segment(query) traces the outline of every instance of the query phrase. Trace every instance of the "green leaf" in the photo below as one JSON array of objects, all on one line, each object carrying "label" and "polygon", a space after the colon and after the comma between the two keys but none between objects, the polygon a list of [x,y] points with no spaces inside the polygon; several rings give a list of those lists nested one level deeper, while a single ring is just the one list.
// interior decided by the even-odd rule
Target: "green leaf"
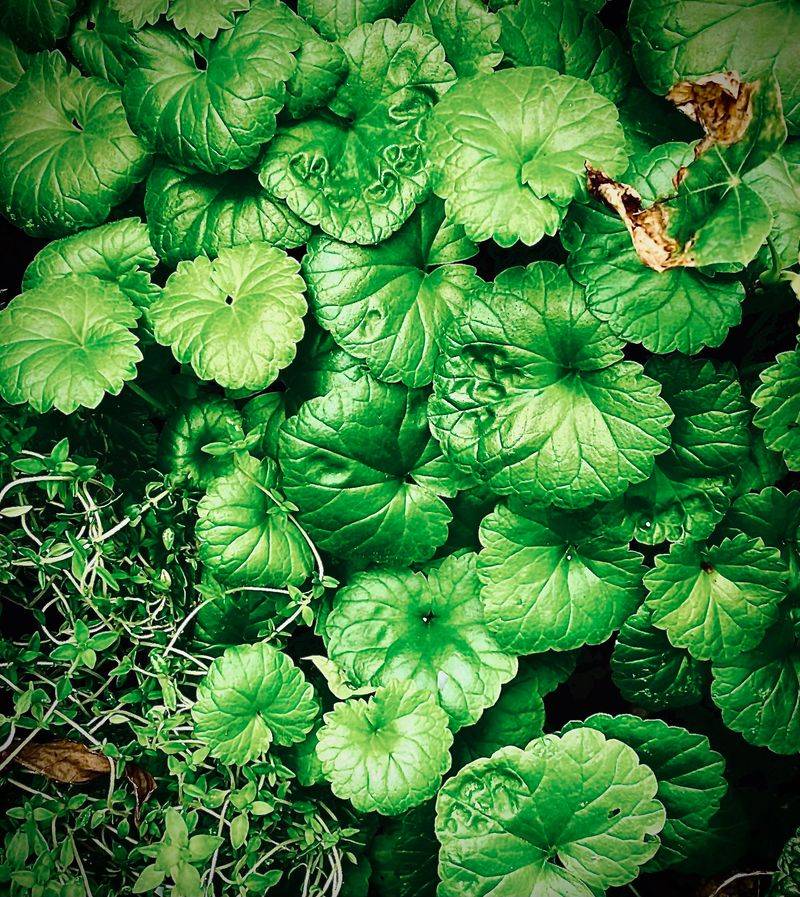
[{"label": "green leaf", "polygon": [[673,546],[669,553],[656,556],[654,568],[645,575],[644,581],[649,593],[647,603],[652,612],[652,625],[664,630],[673,646],[686,649],[698,660],[728,661],[758,645],[768,628],[777,619],[778,605],[786,593],[787,571],[778,551],[765,546],[762,541],[739,534],[716,545],[692,542]]},{"label": "green leaf", "polygon": [[764,440],[768,448],[781,453],[790,470],[800,470],[800,350],[778,354],[774,364],[760,374],[761,384],[752,396],[752,402],[758,409],[754,417],[754,424],[764,431]]},{"label": "green leaf", "polygon": [[620,119],[625,135],[629,155],[634,162],[660,145],[675,141],[689,143],[699,137],[699,129],[697,125],[677,110],[673,104],[641,87],[630,85],[626,91],[624,97],[617,103]]},{"label": "green leaf", "polygon": [[[42,413],[54,407],[67,415],[80,407],[95,408],[106,393],[118,396],[125,382],[136,377],[136,365],[142,358],[133,332],[139,312],[117,286],[88,275],[67,275],[54,279],[13,299],[0,314],[0,393],[9,404],[29,403],[36,411]],[[61,297],[61,301],[54,303],[54,295]]]},{"label": "green leaf", "polygon": [[[745,183],[759,195],[769,208],[772,216],[772,226],[769,236],[773,249],[762,247],[757,258],[758,269],[763,272],[770,272],[774,263],[779,271],[796,266],[800,252],[800,144],[794,143],[784,146],[780,151],[745,176]],[[773,259],[772,250],[777,256]]]},{"label": "green leaf", "polygon": [[[744,287],[728,277],[714,277],[690,267],[675,267],[659,272],[645,264],[638,255],[624,224],[613,210],[593,200],[587,203],[574,204],[560,237],[570,253],[568,265],[571,275],[585,287],[587,303],[593,314],[608,322],[613,331],[628,341],[642,343],[650,352],[663,353],[675,351],[693,355],[705,346],[717,346],[724,340],[730,328],[740,322]],[[692,159],[692,148],[684,144],[672,143],[657,148],[633,161],[624,178],[640,197],[645,209],[673,190],[672,179],[680,168]]]},{"label": "green leaf", "polygon": [[4,2],[0,11],[0,28],[25,50],[39,50],[54,47],[56,43],[68,34],[71,19],[80,4],[78,0],[9,0]]},{"label": "green leaf", "polygon": [[631,68],[629,58],[616,36],[602,25],[600,21],[587,6],[568,0],[519,0],[517,4],[505,6],[500,12],[502,27],[501,44],[506,60],[517,66],[546,66],[561,73],[586,80],[596,92],[614,102],[621,100],[625,95]]},{"label": "green leaf", "polygon": [[300,48],[296,53],[297,66],[287,85],[287,98],[286,111],[292,118],[301,119],[323,106],[330,100],[347,74],[348,66],[344,51],[337,45],[320,38],[313,28],[298,20],[299,35],[302,41]]},{"label": "green leaf", "polygon": [[235,817],[232,821],[230,827],[230,837],[231,845],[235,850],[242,846],[246,841],[249,829],[249,819],[247,815],[243,813]]},{"label": "green leaf", "polygon": [[304,658],[312,663],[322,675],[331,694],[338,700],[346,700],[352,697],[371,694],[375,691],[375,687],[371,685],[361,686],[351,686],[347,679],[347,674],[337,662],[324,655],[315,655]]},{"label": "green leaf", "polygon": [[318,735],[317,753],[325,775],[336,797],[349,801],[361,812],[378,812],[385,815],[396,815],[433,797],[451,763],[449,749],[452,744],[452,736],[447,726],[448,718],[431,693],[414,689],[409,683],[395,682],[378,690],[370,700],[353,700],[339,704],[323,717],[325,722]]},{"label": "green leaf", "polygon": [[712,700],[720,708],[725,726],[742,735],[751,744],[766,747],[778,754],[800,754],[800,650],[790,620],[781,620],[769,631],[761,644],[752,651],[740,653],[725,661],[718,661],[712,664]]},{"label": "green leaf", "polygon": [[149,309],[149,317],[156,338],[161,344],[170,346],[178,361],[191,364],[196,374],[203,380],[214,380],[228,388],[258,390],[270,385],[294,357],[296,344],[303,334],[302,318],[308,308],[303,293],[305,285],[298,273],[300,265],[283,251],[265,243],[251,243],[222,250],[215,261],[201,257],[192,262],[182,262],[168,280],[161,295]]},{"label": "green leaf", "polygon": [[254,642],[263,637],[264,632],[277,617],[277,596],[268,592],[244,590],[228,593],[219,591],[210,602],[201,607],[197,615],[194,636],[196,640],[205,646],[207,653],[220,653],[224,648]]},{"label": "green leaf", "polygon": [[429,558],[446,539],[451,514],[440,496],[454,494],[459,485],[429,431],[426,416],[427,399],[423,391],[379,383],[366,373],[354,379],[342,377],[334,391],[304,403],[297,414],[286,421],[279,440],[279,459],[286,495],[301,509],[299,519],[319,547],[341,557],[358,557],[385,563],[408,563]]},{"label": "green leaf", "polygon": [[630,8],[629,25],[637,67],[649,89],[665,95],[675,83],[681,80],[694,80],[714,72],[734,71],[747,82],[773,70],[780,83],[785,114],[794,134],[800,127],[800,64],[790,41],[780,37],[795,34],[800,26],[800,14],[792,0],[728,0],[700,6],[690,0],[672,0],[668,4],[657,0],[634,0]]},{"label": "green leaf", "polygon": [[334,241],[324,236],[311,239],[303,264],[313,308],[319,322],[331,332],[339,345],[355,357],[363,358],[376,377],[387,382],[401,381],[412,388],[431,382],[441,334],[451,319],[463,310],[468,292],[481,284],[471,267],[446,263],[473,254],[476,248],[463,237],[463,230],[445,221],[443,206],[436,198],[422,204],[401,229],[378,246],[363,247]]},{"label": "green leaf", "polygon": [[201,489],[207,489],[216,477],[228,475],[233,472],[235,462],[231,455],[216,457],[203,452],[203,446],[216,441],[229,443],[243,437],[241,418],[233,404],[221,399],[199,399],[181,406],[166,423],[159,440],[159,459],[162,467],[179,483],[186,483]]},{"label": "green leaf", "polygon": [[446,57],[460,79],[478,74],[490,72],[502,60],[503,52],[498,44],[501,33],[500,19],[486,8],[480,0],[415,0],[403,20],[415,24],[435,37],[444,47]]},{"label": "green leaf", "polygon": [[723,756],[711,749],[708,738],[656,719],[644,719],[628,714],[613,716],[601,713],[591,716],[583,722],[570,722],[561,732],[588,727],[601,732],[608,738],[618,739],[633,749],[642,763],[652,770],[658,782],[657,798],[665,807],[667,818],[660,836],[661,846],[657,854],[644,868],[645,872],[657,871],[676,865],[691,855],[695,831],[704,828],[718,810],[728,787],[724,777],[725,763]]},{"label": "green leaf", "polygon": [[59,236],[105,221],[113,208],[128,197],[135,185],[145,177],[151,160],[145,146],[130,130],[117,89],[100,80],[84,78],[57,51],[32,56],[28,69],[13,89],[0,96],[0,210],[15,225],[31,236]]},{"label": "green leaf", "polygon": [[136,880],[132,888],[132,893],[136,894],[145,893],[153,891],[161,885],[165,877],[165,872],[156,869],[155,865],[150,865],[145,867]]},{"label": "green leaf", "polygon": [[464,227],[468,237],[479,242],[490,238],[506,248],[520,240],[529,246],[539,242],[546,234],[553,235],[560,226],[568,204],[583,191],[584,166],[586,162],[621,173],[626,165],[623,134],[615,107],[583,81],[541,66],[495,72],[457,83],[438,104],[432,116],[428,148],[434,191],[445,200],[447,217]]},{"label": "green leaf", "polygon": [[656,836],[665,823],[665,809],[655,797],[658,785],[654,775],[628,746],[585,727],[559,737],[551,735],[533,741],[525,751],[510,746],[499,751],[491,758],[471,763],[445,784],[437,800],[436,834],[441,844],[439,897],[482,897],[491,893],[557,895],[565,897],[593,897],[607,888],[631,882],[660,846]]},{"label": "green leaf", "polygon": [[214,176],[202,173],[186,171],[158,162],[148,179],[145,200],[148,224],[154,248],[163,262],[171,266],[204,254],[214,259],[224,249],[252,242],[265,242],[284,249],[302,245],[309,238],[311,230],[281,202],[272,200],[263,189],[252,171],[232,172]]},{"label": "green leaf", "polygon": [[141,29],[145,24],[154,25],[161,16],[167,12],[171,0],[110,0],[110,4],[122,21],[130,24],[136,29]]},{"label": "green leaf", "polygon": [[11,38],[0,31],[0,95],[5,93],[17,84],[29,65],[30,55],[18,47]]},{"label": "green leaf", "polygon": [[200,558],[212,574],[228,586],[284,587],[288,583],[299,586],[310,573],[313,565],[309,547],[297,527],[290,521],[286,512],[277,508],[276,475],[274,465],[268,460],[261,465],[249,458],[247,463],[240,461],[236,470],[213,481],[207,493],[199,502],[197,532]]},{"label": "green leaf", "polygon": [[203,897],[203,890],[200,873],[194,866],[187,862],[182,862],[175,866],[172,872],[175,883],[171,893],[175,897]]},{"label": "green leaf", "polygon": [[519,671],[515,677],[503,686],[497,702],[485,711],[478,722],[460,732],[453,748],[454,766],[460,767],[473,760],[490,756],[495,752],[507,746],[525,747],[530,741],[541,736],[544,732],[545,716],[544,697],[570,676],[574,669],[576,658],[574,654],[553,652],[519,660]]},{"label": "green leaf", "polygon": [[298,0],[298,13],[324,36],[332,40],[347,37],[357,26],[374,22],[379,19],[391,19],[401,16],[409,4],[410,0],[365,0],[356,4],[350,0]]},{"label": "green leaf", "polygon": [[436,99],[451,86],[454,76],[437,41],[416,26],[383,19],[374,24],[359,26],[339,43],[346,56],[349,74],[329,105],[335,116],[313,118],[281,130],[265,151],[260,170],[260,180],[272,197],[283,200],[304,220],[338,240],[366,244],[378,243],[400,228],[427,193],[428,179],[423,153],[425,122]]},{"label": "green leaf", "polygon": [[793,837],[788,840],[778,860],[777,871],[773,877],[767,897],[791,897],[800,890],[800,830]]},{"label": "green leaf", "polygon": [[76,21],[69,39],[69,47],[79,66],[86,74],[103,78],[115,85],[121,86],[136,63],[135,53],[136,37],[132,25],[121,20],[112,6],[105,0],[91,0],[89,6]]},{"label": "green leaf", "polygon": [[251,0],[204,0],[200,4],[194,0],[170,0],[170,6],[167,17],[177,28],[187,32],[193,39],[202,36],[213,39],[219,32],[233,27],[236,13],[249,9]]},{"label": "green leaf", "polygon": [[516,659],[504,653],[488,630],[484,618],[474,554],[448,558],[426,575],[405,570],[375,569],[357,575],[337,593],[325,625],[326,643],[330,657],[342,666],[351,680],[361,685],[387,685],[392,682],[405,682],[438,696],[440,706],[447,712],[452,731],[476,722],[484,710],[496,703],[502,684],[513,678],[517,668]]},{"label": "green leaf", "polygon": [[705,665],[691,657],[688,652],[672,646],[664,633],[652,626],[652,611],[645,605],[626,620],[618,634],[611,659],[612,678],[625,700],[632,704],[654,712],[695,705],[701,702],[706,693],[708,681]]},{"label": "green leaf", "polygon": [[213,41],[196,42],[184,34],[166,28],[144,29],[138,33],[136,41],[137,66],[126,79],[122,98],[132,127],[160,153],[177,163],[213,173],[245,168],[255,162],[262,146],[275,132],[275,117],[285,101],[285,84],[297,65],[292,54],[299,46],[292,12],[282,4],[259,3],[237,19],[234,27],[219,34]]},{"label": "green leaf", "polygon": [[147,228],[139,218],[125,218],[104,225],[53,241],[40,250],[26,269],[23,278],[23,290],[30,290],[43,284],[47,279],[68,274],[87,274],[118,285],[137,307],[146,309],[160,293],[160,289],[152,283],[150,273],[159,262],[149,239]]},{"label": "green leaf", "polygon": [[318,710],[312,687],[287,655],[266,642],[230,648],[214,662],[198,687],[197,700],[192,709],[196,737],[210,748],[211,754],[227,764],[243,765],[263,756],[273,742],[286,746],[302,741],[310,731]]},{"label": "green leaf", "polygon": [[370,857],[373,868],[373,883],[380,897],[434,897],[438,880],[437,868],[438,846],[434,833],[434,815],[432,806],[426,805],[399,816],[386,820],[373,840]]},{"label": "green leaf", "polygon": [[254,436],[258,439],[251,448],[251,453],[260,458],[268,457],[276,460],[279,435],[281,427],[286,419],[287,411],[284,393],[276,392],[268,392],[256,396],[243,407],[242,412],[248,440]]},{"label": "green leaf", "polygon": [[483,548],[478,557],[478,571],[483,584],[482,597],[486,619],[490,629],[504,648],[518,654],[530,654],[552,649],[561,651],[604,642],[638,606],[643,595],[641,581],[644,571],[642,556],[628,547],[628,539],[604,523],[606,508],[569,512],[548,508],[533,508],[513,502],[508,506],[501,504],[481,522],[480,537]]},{"label": "green leaf", "polygon": [[622,343],[589,312],[580,289],[563,269],[550,262],[537,262],[526,268],[506,269],[482,295],[474,294],[470,304],[446,332],[434,380],[434,395],[430,407],[430,425],[452,463],[480,478],[497,494],[512,494],[526,501],[576,507],[620,496],[630,483],[642,481],[652,473],[654,456],[663,452],[669,445],[667,426],[673,418],[656,382],[643,375],[640,365],[622,360]]}]

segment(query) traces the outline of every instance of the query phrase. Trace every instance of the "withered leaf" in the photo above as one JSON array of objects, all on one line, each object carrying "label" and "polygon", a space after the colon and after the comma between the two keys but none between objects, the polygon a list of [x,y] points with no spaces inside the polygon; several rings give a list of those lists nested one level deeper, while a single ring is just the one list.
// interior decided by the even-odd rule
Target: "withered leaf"
[{"label": "withered leaf", "polygon": [[141,807],[155,791],[156,787],[156,782],[153,776],[147,771],[133,764],[128,764],[125,769],[125,776],[129,783],[133,786],[135,799],[135,807],[133,817],[134,825],[138,827],[140,819]]},{"label": "withered leaf", "polygon": [[[14,756],[14,761],[28,770],[41,774],[54,781],[69,784],[79,784],[86,783],[102,775],[108,775],[111,770],[111,762],[108,757],[97,751],[92,750],[80,743],[67,740],[59,740],[45,743],[30,743]],[[13,746],[5,755],[13,751]]]},{"label": "withered leaf", "polygon": [[743,83],[733,71],[709,75],[696,81],[683,81],[675,84],[666,96],[679,110],[701,126],[705,134],[695,150],[696,157],[702,156],[712,145],[730,146],[742,140],[753,118],[753,95],[758,83]]}]

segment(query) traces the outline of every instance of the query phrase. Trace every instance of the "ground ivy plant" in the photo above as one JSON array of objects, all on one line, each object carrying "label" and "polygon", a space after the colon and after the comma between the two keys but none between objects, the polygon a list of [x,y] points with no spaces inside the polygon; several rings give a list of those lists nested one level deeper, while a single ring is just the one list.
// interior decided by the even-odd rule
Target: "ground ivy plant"
[{"label": "ground ivy plant", "polygon": [[800,349],[797,341],[800,286],[800,107],[796,0],[297,0],[19,0],[0,3],[0,233],[5,252],[0,304],[0,890],[11,897],[633,897],[796,897],[800,889]]}]

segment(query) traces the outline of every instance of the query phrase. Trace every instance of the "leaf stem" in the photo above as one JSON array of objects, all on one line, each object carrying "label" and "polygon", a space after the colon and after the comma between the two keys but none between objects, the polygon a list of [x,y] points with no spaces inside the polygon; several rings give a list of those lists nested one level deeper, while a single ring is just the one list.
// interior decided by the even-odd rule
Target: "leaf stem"
[{"label": "leaf stem", "polygon": [[170,411],[166,405],[156,398],[148,391],[133,381],[129,381],[127,385],[130,390],[157,411],[165,417],[169,415]]}]

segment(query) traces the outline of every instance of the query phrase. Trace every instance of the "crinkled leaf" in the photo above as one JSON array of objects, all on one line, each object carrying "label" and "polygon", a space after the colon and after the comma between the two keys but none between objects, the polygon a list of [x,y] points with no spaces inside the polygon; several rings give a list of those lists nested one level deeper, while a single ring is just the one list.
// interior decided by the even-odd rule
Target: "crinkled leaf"
[{"label": "crinkled leaf", "polygon": [[129,128],[117,89],[98,79],[83,78],[57,51],[32,56],[28,69],[15,86],[0,97],[0,209],[13,224],[32,236],[59,236],[105,221],[113,207],[125,200],[137,183],[145,177],[151,160],[145,147]]},{"label": "crinkled leaf", "polygon": [[389,19],[401,17],[411,0],[364,0],[357,2],[350,0],[298,0],[298,13],[324,36],[332,40],[347,37],[357,26],[374,22],[379,19]]},{"label": "crinkled leaf", "polygon": [[130,24],[136,29],[140,29],[146,25],[154,25],[169,8],[170,0],[110,0],[110,4],[122,21]]},{"label": "crinkled leaf", "polygon": [[350,72],[329,106],[336,115],[314,118],[281,130],[267,148],[261,163],[260,179],[270,194],[284,201],[301,218],[338,240],[366,244],[379,243],[402,225],[428,190],[428,177],[422,150],[426,122],[431,105],[452,83],[454,76],[437,41],[414,25],[384,19],[372,25],[359,26],[341,42]]},{"label": "crinkled leaf", "polygon": [[768,547],[759,539],[750,539],[742,533],[715,545],[692,542],[673,546],[670,552],[656,557],[655,567],[646,574],[644,581],[649,593],[647,603],[652,613],[653,626],[665,630],[673,646],[685,648],[698,660],[727,661],[758,645],[768,628],[777,619],[778,605],[786,593],[787,571],[778,551]]},{"label": "crinkled leaf", "polygon": [[436,834],[441,844],[439,897],[486,897],[490,894],[539,894],[563,897],[591,897],[611,886],[621,886],[637,877],[640,867],[654,855],[660,845],[656,836],[665,823],[665,809],[655,797],[659,783],[630,747],[593,729],[581,728],[560,737],[549,735],[532,742],[525,751],[508,746],[490,758],[471,763],[445,784],[437,800]]},{"label": "crinkled leaf", "polygon": [[399,231],[377,246],[363,247],[334,241],[326,237],[313,238],[303,264],[313,308],[320,323],[329,330],[342,348],[365,361],[375,376],[389,382],[401,381],[411,387],[422,386],[431,381],[441,335],[453,316],[459,314],[465,304],[468,291],[481,285],[470,266],[441,263],[473,254],[475,249],[463,236],[461,229],[446,222],[441,201],[431,198],[420,207]]},{"label": "crinkled leaf", "polygon": [[219,31],[233,28],[236,13],[248,10],[250,6],[250,0],[193,0],[171,0],[167,17],[177,28],[187,32],[193,38],[200,36],[214,38]]},{"label": "crinkled leaf", "polygon": [[176,358],[183,363],[189,363],[201,379],[214,380],[227,388],[257,390],[270,385],[295,356],[295,346],[303,334],[303,316],[308,308],[303,293],[305,285],[298,273],[300,265],[282,250],[264,243],[250,243],[222,250],[214,262],[201,256],[192,262],[182,262],[168,280],[161,295],[150,308],[148,314],[156,338],[161,344],[170,346]]},{"label": "crinkled leaf", "polygon": [[623,696],[630,703],[654,712],[699,704],[706,693],[708,681],[705,665],[691,657],[688,652],[672,646],[664,633],[652,625],[651,610],[645,605],[627,619],[619,631],[611,660],[612,677]]},{"label": "crinkled leaf", "polygon": [[75,22],[69,41],[69,48],[81,69],[87,74],[103,78],[116,85],[122,85],[131,69],[136,65],[136,35],[132,25],[122,21],[107,0],[92,0],[88,8]]},{"label": "crinkled leaf", "polygon": [[204,254],[214,259],[222,250],[247,243],[264,242],[283,248],[289,248],[301,245],[310,237],[311,229],[287,208],[285,204],[271,199],[251,171],[231,172],[216,176],[184,170],[161,163],[155,166],[147,182],[145,205],[150,233],[156,252],[165,263],[172,266],[183,260],[190,261]]},{"label": "crinkled leaf", "polygon": [[286,494],[300,509],[300,520],[318,546],[340,557],[361,557],[387,563],[426,560],[446,538],[451,514],[440,496],[454,494],[458,486],[429,431],[426,416],[427,399],[422,391],[380,383],[365,373],[353,379],[344,374],[331,392],[304,403],[297,414],[287,420],[279,440],[279,458]]},{"label": "crinkled leaf", "polygon": [[792,0],[731,0],[699,5],[691,0],[634,0],[630,8],[629,25],[636,64],[647,86],[657,93],[666,94],[677,81],[703,77],[713,72],[736,71],[745,81],[757,78],[770,71],[774,72],[780,83],[786,117],[795,134],[800,126],[800,65],[792,38],[800,28],[800,14]]},{"label": "crinkled leaf", "polygon": [[527,268],[506,269],[482,295],[474,295],[466,311],[448,328],[437,367],[430,409],[431,426],[452,462],[482,479],[498,494],[512,494],[525,500],[577,507],[619,496],[630,484],[646,479],[652,471],[654,457],[669,446],[667,427],[673,416],[659,394],[661,386],[643,374],[640,365],[621,360],[622,343],[588,311],[580,288],[571,280],[565,270],[549,262],[537,262]]},{"label": "crinkled leaf", "polygon": [[446,713],[438,706],[435,696],[429,692],[417,690],[407,683],[396,682],[378,690],[370,700],[353,700],[339,704],[324,716],[325,723],[318,733],[317,753],[325,775],[337,797],[351,801],[358,811],[396,815],[433,797],[451,763],[449,751],[452,741]]},{"label": "crinkled leaf", "polygon": [[500,13],[502,28],[501,44],[506,59],[516,66],[546,66],[562,73],[586,80],[600,94],[615,102],[624,97],[629,79],[631,66],[629,59],[618,38],[604,26],[588,7],[572,0],[520,0],[514,6],[504,6]]},{"label": "crinkled leaf", "polygon": [[603,508],[572,512],[548,508],[528,507],[512,502],[510,506],[501,504],[481,523],[480,536],[483,547],[478,559],[478,570],[483,586],[482,595],[486,621],[502,647],[518,654],[529,654],[553,649],[561,651],[604,642],[637,607],[643,596],[641,581],[644,571],[641,555],[628,547],[628,539],[603,525]]},{"label": "crinkled leaf", "polygon": [[721,711],[723,720],[730,729],[741,734],[751,744],[766,747],[778,754],[800,754],[800,652],[796,635],[789,620],[781,620],[768,633],[761,644],[751,651],[736,654],[728,660],[712,663],[712,698]]},{"label": "crinkled leaf", "polygon": [[23,289],[28,290],[42,285],[47,279],[68,274],[88,274],[117,285],[138,308],[147,308],[160,293],[160,289],[152,283],[150,273],[157,265],[158,259],[149,240],[147,228],[138,218],[125,218],[51,242],[40,251],[26,269],[23,278]]},{"label": "crinkled leaf", "polygon": [[756,260],[761,271],[770,271],[774,267],[777,271],[796,266],[800,252],[800,143],[791,143],[747,175],[745,181],[766,203],[772,215],[772,226],[769,236],[771,246],[762,248]]},{"label": "crinkled leaf", "polygon": [[287,584],[300,585],[312,570],[312,558],[308,545],[297,527],[288,517],[286,511],[278,508],[274,465],[267,461],[259,465],[252,461],[246,464],[242,461],[234,472],[214,480],[207,493],[198,504],[197,534],[200,558],[214,576],[229,586],[283,587]]},{"label": "crinkled leaf", "polygon": [[527,67],[497,72],[458,82],[438,104],[431,119],[428,148],[434,191],[446,201],[447,217],[463,226],[471,240],[480,241],[491,238],[504,247],[519,241],[532,246],[548,234],[555,234],[570,202],[583,191],[584,166],[587,161],[620,173],[626,168],[624,138],[615,107],[585,82],[544,67]]},{"label": "crinkled leaf", "polygon": [[[615,332],[628,341],[639,342],[652,352],[665,353],[677,350],[686,354],[694,354],[705,346],[717,346],[723,341],[729,329],[740,321],[744,287],[728,277],[714,277],[692,268],[678,267],[659,272],[645,264],[638,255],[625,226],[613,210],[595,201],[573,205],[569,218],[560,236],[570,255],[568,264],[571,275],[585,287],[587,303],[594,314],[608,323]],[[637,193],[646,208],[672,189],[672,179],[680,167],[691,160],[692,150],[687,145],[674,143],[659,147],[633,161],[624,179]]]},{"label": "crinkled leaf", "polygon": [[790,897],[794,894],[800,892],[800,830],[788,840],[778,860],[777,871],[773,877],[767,897]]},{"label": "crinkled leaf", "polygon": [[373,882],[380,897],[435,897],[437,883],[438,845],[434,832],[434,813],[431,805],[426,805],[394,818],[387,820],[374,839],[370,856],[373,867]]},{"label": "crinkled leaf", "polygon": [[13,38],[16,43],[28,50],[39,50],[54,47],[57,42],[68,34],[71,19],[80,5],[79,0],[6,0],[0,9],[0,28]]},{"label": "crinkled leaf", "polygon": [[285,101],[285,84],[297,65],[292,54],[299,46],[293,14],[284,4],[262,3],[257,5],[237,19],[234,28],[220,33],[213,41],[198,42],[169,28],[146,28],[138,33],[136,43],[137,67],[127,76],[123,90],[123,100],[132,128],[172,161],[213,173],[245,168],[256,161],[261,147],[275,132],[275,117]]},{"label": "crinkled leaf", "polygon": [[200,399],[184,405],[168,420],[161,434],[159,445],[159,457],[162,468],[169,472],[176,482],[183,482],[202,489],[208,489],[215,477],[231,474],[234,468],[234,459],[232,455],[213,456],[203,451],[203,446],[216,442],[231,443],[243,437],[241,416],[230,402],[222,399]]},{"label": "crinkled leaf", "polygon": [[198,686],[197,701],[191,709],[196,736],[210,748],[211,754],[227,764],[243,765],[264,755],[273,741],[280,745],[290,745],[302,741],[311,729],[318,710],[312,687],[286,654],[266,642],[230,648],[212,664],[207,674]]},{"label": "crinkled leaf", "polygon": [[54,407],[67,415],[80,407],[95,408],[106,393],[119,394],[125,382],[136,378],[136,365],[142,358],[134,331],[139,312],[118,286],[91,276],[70,274],[53,279],[16,297],[0,313],[0,393],[9,404],[29,403],[36,411],[42,413]]},{"label": "crinkled leaf", "polygon": [[481,0],[415,0],[403,20],[415,24],[435,37],[444,47],[446,57],[460,79],[477,74],[489,72],[502,60],[503,52],[498,44],[501,32],[500,19],[493,13],[489,11]]},{"label": "crinkled leaf", "polygon": [[460,767],[473,760],[489,756],[506,746],[524,747],[532,740],[543,735],[545,720],[545,708],[543,698],[569,677],[575,666],[575,655],[570,653],[550,653],[528,658],[520,658],[518,674],[503,687],[496,703],[485,711],[478,722],[462,730],[455,742],[453,752],[455,766]]},{"label": "crinkled leaf", "polygon": [[760,374],[761,384],[752,396],[752,402],[758,409],[754,417],[754,424],[764,431],[764,439],[768,448],[781,453],[789,470],[800,470],[800,350],[778,354],[774,364]]},{"label": "crinkled leaf", "polygon": [[496,703],[502,684],[515,676],[517,660],[502,651],[485,624],[474,554],[448,558],[426,575],[405,570],[375,569],[356,575],[336,596],[325,626],[327,648],[331,658],[342,665],[352,681],[362,685],[385,685],[395,681],[408,682],[435,695],[448,715],[452,731],[475,722],[486,708]]},{"label": "crinkled leaf", "polygon": [[656,871],[676,865],[691,854],[695,830],[706,825],[719,808],[728,787],[724,777],[725,763],[722,755],[712,749],[707,738],[657,719],[645,719],[629,714],[614,716],[602,713],[591,716],[583,722],[571,722],[561,731],[565,732],[585,726],[602,732],[606,737],[620,740],[633,749],[642,763],[652,770],[658,782],[657,797],[666,809],[667,819],[660,836],[661,846],[657,854],[645,867],[645,871]]}]

